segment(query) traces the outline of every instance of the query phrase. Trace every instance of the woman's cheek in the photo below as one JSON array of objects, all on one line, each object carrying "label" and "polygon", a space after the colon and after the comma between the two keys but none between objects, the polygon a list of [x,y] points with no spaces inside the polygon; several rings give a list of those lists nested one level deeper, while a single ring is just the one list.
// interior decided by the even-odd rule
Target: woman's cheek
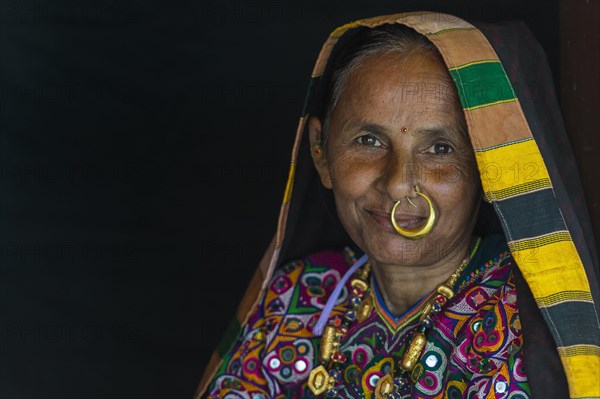
[{"label": "woman's cheek", "polygon": [[449,186],[455,185],[464,180],[463,171],[453,163],[427,163],[422,168],[422,181],[426,183],[446,186],[451,185]]},{"label": "woman's cheek", "polygon": [[363,181],[367,179],[369,175],[373,174],[372,165],[367,161],[350,153],[338,153],[329,164],[330,166],[330,173],[332,178],[332,182],[335,188],[341,191],[351,190],[353,187],[358,188]]},{"label": "woman's cheek", "polygon": [[467,185],[472,184],[477,185],[477,176],[474,168],[474,164],[468,161],[458,160],[454,161],[444,161],[423,163],[422,169],[423,181],[430,183],[448,185]]}]

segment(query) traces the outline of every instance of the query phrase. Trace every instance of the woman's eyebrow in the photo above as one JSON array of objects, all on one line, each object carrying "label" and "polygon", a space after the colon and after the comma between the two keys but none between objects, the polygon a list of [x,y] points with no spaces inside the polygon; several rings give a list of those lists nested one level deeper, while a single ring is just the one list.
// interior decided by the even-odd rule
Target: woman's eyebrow
[{"label": "woman's eyebrow", "polygon": [[388,129],[382,125],[370,122],[357,121],[353,123],[349,124],[348,129],[355,131],[366,131],[371,133],[380,134],[387,134]]},{"label": "woman's eyebrow", "polygon": [[416,130],[419,133],[425,135],[429,137],[443,137],[453,139],[460,137],[460,136],[457,130],[454,126],[449,125],[445,127],[425,128]]},{"label": "woman's eyebrow", "polygon": [[427,128],[423,129],[418,129],[417,132],[423,134],[431,136],[438,136],[442,135],[444,136],[448,135],[447,130],[448,129],[438,128]]}]

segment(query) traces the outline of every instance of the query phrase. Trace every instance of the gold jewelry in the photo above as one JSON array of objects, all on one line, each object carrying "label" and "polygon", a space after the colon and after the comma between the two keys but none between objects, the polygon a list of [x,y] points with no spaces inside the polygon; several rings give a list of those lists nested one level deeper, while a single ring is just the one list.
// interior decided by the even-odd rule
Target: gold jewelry
[{"label": "gold jewelry", "polygon": [[314,156],[320,157],[322,153],[322,148],[320,144],[314,144],[312,147],[312,152],[316,155]]},{"label": "gold jewelry", "polygon": [[309,388],[313,393],[316,396],[320,395],[333,388],[335,384],[335,380],[330,377],[328,372],[324,365],[322,364],[316,368],[311,371],[307,384]]},{"label": "gold jewelry", "polygon": [[[398,225],[395,219],[394,215],[397,208],[400,203],[400,200],[397,201],[393,207],[391,213],[391,221],[394,228],[400,235],[406,238],[413,239],[419,239],[425,236],[430,233],[436,220],[436,213],[432,203],[428,196],[420,192],[418,185],[415,185],[415,192],[419,195],[423,197],[427,202],[429,207],[429,215],[425,224],[421,227],[415,230],[404,229]],[[414,205],[407,196],[407,198],[414,207]]]},{"label": "gold jewelry", "polygon": [[401,129],[402,133],[406,133],[408,132],[408,128],[406,127],[402,127]]},{"label": "gold jewelry", "polygon": [[434,294],[422,310],[419,320],[419,326],[413,335],[409,345],[405,350],[402,359],[398,362],[398,366],[395,375],[388,374],[379,379],[374,391],[376,399],[384,399],[396,397],[402,389],[409,384],[408,375],[416,366],[428,341],[427,336],[427,332],[433,325],[432,317],[441,312],[446,303],[455,296],[454,287],[458,278],[473,257],[477,250],[482,239],[478,237],[476,243],[461,264],[444,283],[438,286]]},{"label": "gold jewelry", "polygon": [[337,323],[327,325],[322,335],[320,347],[320,365],[312,370],[309,375],[308,382],[308,386],[315,396],[321,395],[326,392],[337,392],[335,387],[341,380],[341,371],[334,367],[346,361],[345,355],[338,350],[342,339],[346,334],[353,321],[357,319],[362,321],[369,316],[373,308],[373,303],[370,297],[370,282],[371,266],[368,260],[361,269],[357,270],[354,277],[351,281],[352,293],[352,297],[351,301],[353,308],[345,313],[343,319]]},{"label": "gold jewelry", "polygon": [[[340,351],[340,345],[348,330],[354,320],[364,321],[370,314],[373,308],[372,296],[369,285],[371,270],[371,263],[367,261],[362,268],[356,271],[355,277],[351,280],[352,294],[351,303],[353,308],[345,313],[343,320],[336,322],[331,321],[324,331],[321,341],[320,350],[320,364],[310,372],[307,385],[316,397],[326,392],[334,397],[341,388],[342,374],[339,366],[347,360],[345,355]],[[421,312],[419,324],[402,358],[398,363],[398,375],[387,374],[378,381],[375,390],[375,398],[380,399],[385,399],[389,398],[408,384],[408,373],[413,370],[419,360],[423,350],[427,343],[427,332],[432,327],[433,323],[431,318],[442,310],[449,300],[455,296],[453,288],[458,278],[475,254],[482,239],[477,237],[476,242],[461,264],[444,283],[439,286]]]}]

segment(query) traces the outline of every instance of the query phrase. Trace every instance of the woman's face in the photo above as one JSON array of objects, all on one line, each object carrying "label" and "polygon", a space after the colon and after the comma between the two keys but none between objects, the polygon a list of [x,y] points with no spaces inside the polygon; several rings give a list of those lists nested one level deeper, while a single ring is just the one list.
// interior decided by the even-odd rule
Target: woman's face
[{"label": "woman's face", "polygon": [[[402,60],[398,54],[388,53],[369,56],[349,77],[336,106],[330,116],[330,126],[323,158],[315,160],[323,185],[332,188],[340,220],[355,243],[378,262],[390,264],[429,265],[442,261],[456,250],[464,250],[470,239],[480,199],[480,189],[471,145],[460,131],[462,112],[456,91],[445,68],[432,55],[418,55]],[[426,201],[415,193],[415,184],[430,198],[437,213],[437,220],[432,231],[425,237],[418,240],[410,240],[400,236],[394,229],[390,220],[390,213],[396,201],[401,200],[395,214],[397,224],[406,229],[415,229],[424,224],[429,213]],[[320,121],[313,119],[310,124],[311,138],[315,142],[320,135]],[[407,195],[411,200],[415,207],[407,200]]]}]

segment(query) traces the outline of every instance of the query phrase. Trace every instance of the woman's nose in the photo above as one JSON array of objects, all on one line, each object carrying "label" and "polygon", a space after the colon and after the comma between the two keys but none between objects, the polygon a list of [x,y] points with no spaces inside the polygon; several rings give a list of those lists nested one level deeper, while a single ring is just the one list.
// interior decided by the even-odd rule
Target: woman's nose
[{"label": "woman's nose", "polygon": [[418,165],[412,161],[411,157],[407,155],[396,153],[391,153],[387,160],[383,169],[381,179],[383,191],[389,196],[392,201],[397,201],[405,197],[414,197],[415,193],[414,188],[417,183],[418,169]]}]

